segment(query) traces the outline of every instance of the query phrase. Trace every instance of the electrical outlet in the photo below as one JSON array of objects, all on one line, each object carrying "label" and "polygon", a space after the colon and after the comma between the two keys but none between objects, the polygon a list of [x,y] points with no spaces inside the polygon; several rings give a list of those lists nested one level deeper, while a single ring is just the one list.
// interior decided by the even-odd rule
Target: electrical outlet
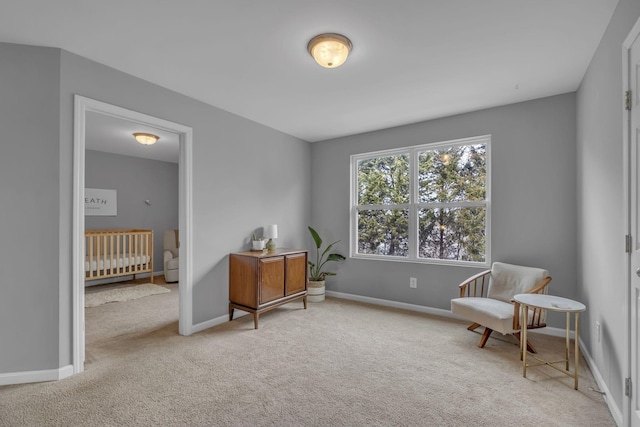
[{"label": "electrical outlet", "polygon": [[410,277],[410,288],[417,288],[417,278],[412,277],[411,279]]},{"label": "electrical outlet", "polygon": [[600,322],[596,321],[595,323],[596,327],[596,338],[598,343],[602,342],[601,341],[601,327]]}]

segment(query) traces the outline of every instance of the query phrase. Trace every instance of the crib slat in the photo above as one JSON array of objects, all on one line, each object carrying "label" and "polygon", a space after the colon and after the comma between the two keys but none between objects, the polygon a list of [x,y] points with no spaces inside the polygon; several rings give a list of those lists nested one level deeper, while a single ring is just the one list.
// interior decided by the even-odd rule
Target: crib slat
[{"label": "crib slat", "polygon": [[130,275],[132,272],[132,264],[133,264],[131,256],[132,250],[132,236],[130,233],[126,233],[125,235],[126,247],[127,257],[126,268],[125,272],[126,270]]},{"label": "crib slat", "polygon": [[133,235],[134,248],[133,253],[134,251],[134,263],[133,261],[134,267],[134,279],[135,277],[135,273],[138,271],[139,267],[139,261],[138,257],[139,249],[139,244],[140,236],[138,235]]},{"label": "crib slat", "polygon": [[115,233],[116,241],[116,260],[117,264],[116,267],[116,273],[119,274],[122,270],[122,268],[119,261],[122,257],[121,250],[122,252],[121,245],[121,234],[119,233]]},{"label": "crib slat", "polygon": [[153,267],[154,244],[153,239],[153,233],[151,232],[152,233],[147,233],[147,238],[149,242],[145,250],[145,251],[147,255],[147,268],[150,272],[150,283],[153,283],[154,276]]},{"label": "crib slat", "polygon": [[112,252],[113,252],[112,246],[113,242],[113,236],[111,235],[105,235],[104,237],[106,250],[105,251],[105,259],[108,263],[109,267],[109,274],[111,274],[112,273],[114,269]]},{"label": "crib slat", "polygon": [[93,277],[94,275],[93,265],[94,255],[94,246],[93,248],[94,240],[94,236],[90,235],[88,238],[89,241],[87,247],[88,245],[89,253],[89,277]]}]

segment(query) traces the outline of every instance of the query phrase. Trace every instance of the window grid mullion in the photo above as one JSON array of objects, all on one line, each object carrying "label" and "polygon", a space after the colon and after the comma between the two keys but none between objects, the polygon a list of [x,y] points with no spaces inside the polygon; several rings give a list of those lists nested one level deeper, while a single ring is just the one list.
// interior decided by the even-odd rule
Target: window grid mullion
[{"label": "window grid mullion", "polygon": [[417,151],[415,148],[410,151],[410,200],[409,217],[408,240],[408,255],[410,259],[414,260],[418,258],[418,220],[416,204],[419,188],[418,181],[419,169],[417,155]]},{"label": "window grid mullion", "polygon": [[463,202],[448,202],[416,203],[415,206],[419,209],[423,208],[427,209],[448,208],[457,208],[480,207],[487,207],[487,200],[484,201],[475,201],[471,202],[467,201]]},{"label": "window grid mullion", "polygon": [[359,211],[366,210],[400,210],[409,209],[412,205],[407,203],[408,204],[400,204],[378,205],[359,205],[354,207]]}]

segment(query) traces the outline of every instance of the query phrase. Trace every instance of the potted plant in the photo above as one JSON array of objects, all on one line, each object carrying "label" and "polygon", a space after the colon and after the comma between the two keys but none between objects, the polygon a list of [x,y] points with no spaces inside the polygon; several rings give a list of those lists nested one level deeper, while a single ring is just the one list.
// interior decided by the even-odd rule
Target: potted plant
[{"label": "potted plant", "polygon": [[264,250],[265,246],[265,242],[264,238],[260,238],[256,237],[255,232],[252,236],[252,250],[256,251],[260,251]]},{"label": "potted plant", "polygon": [[326,276],[332,276],[336,273],[324,270],[325,263],[333,261],[336,262],[345,260],[344,256],[338,253],[329,253],[333,247],[340,240],[331,243],[322,251],[322,240],[316,230],[309,226],[308,228],[313,238],[316,248],[316,253],[315,262],[309,260],[309,274],[308,295],[307,300],[310,302],[320,302],[325,300],[325,282]]}]

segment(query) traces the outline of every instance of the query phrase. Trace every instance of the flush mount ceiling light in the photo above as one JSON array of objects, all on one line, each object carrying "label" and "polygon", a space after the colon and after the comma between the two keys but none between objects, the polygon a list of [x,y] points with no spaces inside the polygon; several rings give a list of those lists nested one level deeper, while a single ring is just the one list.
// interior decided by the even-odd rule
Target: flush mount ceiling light
[{"label": "flush mount ceiling light", "polygon": [[157,142],[158,139],[159,141],[159,136],[147,133],[133,133],[134,136],[137,142],[144,145],[152,145]]},{"label": "flush mount ceiling light", "polygon": [[318,64],[326,68],[335,68],[343,64],[346,60],[352,48],[352,43],[348,38],[342,35],[333,33],[325,33],[313,37],[309,42],[307,47],[309,52]]}]

